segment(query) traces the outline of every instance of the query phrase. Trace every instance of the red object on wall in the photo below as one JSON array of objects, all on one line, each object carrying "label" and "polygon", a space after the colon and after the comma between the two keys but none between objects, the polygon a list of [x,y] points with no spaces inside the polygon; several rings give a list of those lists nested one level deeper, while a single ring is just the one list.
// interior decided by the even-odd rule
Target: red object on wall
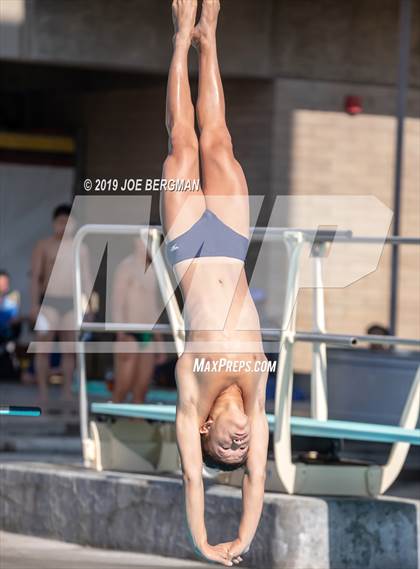
[{"label": "red object on wall", "polygon": [[361,98],[357,96],[347,96],[345,100],[345,109],[348,114],[353,115],[359,114],[363,111]]}]

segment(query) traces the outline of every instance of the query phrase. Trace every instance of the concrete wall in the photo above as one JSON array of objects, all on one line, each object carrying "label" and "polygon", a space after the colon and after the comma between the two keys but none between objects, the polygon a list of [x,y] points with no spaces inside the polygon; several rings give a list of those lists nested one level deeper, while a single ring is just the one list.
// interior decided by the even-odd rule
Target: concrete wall
[{"label": "concrete wall", "polygon": [[[372,195],[393,210],[396,119],[392,116],[395,103],[395,91],[390,87],[319,81],[278,79],[275,84],[271,154],[271,194],[304,196],[353,195]],[[375,322],[388,324],[389,290],[391,263],[391,248],[385,245],[377,270],[347,288],[331,288],[326,290],[327,330],[339,333],[365,333],[368,326]],[[417,114],[420,104],[420,93],[413,89],[408,95],[408,109],[411,116],[406,121],[401,211],[401,236],[420,236],[420,121]],[[416,246],[403,246],[400,255],[400,285],[398,297],[398,310],[397,335],[415,338],[420,337],[420,312],[418,291],[420,287],[420,249]],[[310,329],[312,325],[312,289],[306,288],[299,291],[297,329]],[[352,92],[362,97],[365,112],[353,117],[343,112],[344,97]],[[296,353],[297,369],[307,370],[310,366],[310,345],[299,343]],[[274,286],[270,292],[273,299],[278,293]]]},{"label": "concrete wall", "polygon": [[[282,0],[273,2],[274,11],[272,31],[272,74],[288,77],[385,85],[392,85],[396,83],[398,59],[398,34],[399,0],[351,0],[340,2],[333,0],[319,0],[315,2],[308,0]],[[410,81],[412,86],[420,86],[420,4],[414,0],[412,6],[411,51]]]},{"label": "concrete wall", "polygon": [[[131,177],[146,178],[160,177],[162,166],[167,150],[167,135],[165,125],[165,109],[166,79],[154,81],[140,89],[106,92],[97,92],[85,95],[83,99],[85,123],[86,165],[86,176],[93,178],[127,178]],[[267,194],[270,186],[270,155],[272,112],[272,101],[273,87],[272,82],[261,80],[226,80],[225,85],[225,94],[228,106],[227,118],[234,142],[235,151],[246,172],[250,194]],[[159,222],[158,209],[154,208],[154,222]]]},{"label": "concrete wall", "polygon": [[[0,469],[0,528],[10,532],[47,537],[94,547],[151,553],[180,558],[194,558],[192,547],[188,542],[181,480],[160,476],[137,475],[106,471],[101,473],[74,467],[28,463],[10,463]],[[266,492],[261,519],[249,552],[244,557],[243,567],[265,569],[419,569],[419,501],[383,497],[376,499],[292,496]],[[234,539],[240,519],[242,502],[240,489],[205,483],[206,521],[209,542],[214,543]]]},{"label": "concrete wall", "polygon": [[[314,79],[395,84],[397,73],[398,34],[398,0],[350,0],[346,2],[330,0],[224,0],[219,31],[219,44],[223,71],[225,75],[306,77]],[[169,0],[126,0],[122,3],[117,1],[85,0],[8,0],[2,3],[0,57],[16,60],[120,69],[125,68],[145,72],[166,72],[170,55],[172,27]],[[413,86],[420,86],[420,7],[418,2],[413,1],[410,81]]]}]

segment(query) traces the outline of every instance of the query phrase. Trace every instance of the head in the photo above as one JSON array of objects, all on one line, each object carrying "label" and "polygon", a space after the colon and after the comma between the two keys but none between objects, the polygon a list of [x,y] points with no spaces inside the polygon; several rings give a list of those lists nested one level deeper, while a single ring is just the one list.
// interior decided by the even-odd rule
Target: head
[{"label": "head", "polygon": [[[368,335],[386,335],[384,336],[390,335],[390,333],[389,329],[384,326],[380,324],[372,324],[372,325],[368,327],[367,332]],[[374,350],[383,350],[390,349],[391,347],[384,344],[372,343],[371,343],[369,347]]]},{"label": "head", "polygon": [[244,412],[242,394],[239,389],[235,392],[231,390],[223,392],[216,400],[205,423],[200,428],[203,462],[207,467],[226,471],[234,470],[244,465],[247,459],[250,439],[250,425],[248,417]]},{"label": "head", "polygon": [[5,295],[9,292],[10,288],[10,276],[7,271],[3,270],[0,270],[0,296],[4,296]]},{"label": "head", "polygon": [[[64,235],[66,227],[70,221],[71,206],[67,204],[61,204],[56,207],[53,212],[52,218],[53,222],[53,230],[55,236],[61,239]],[[72,232],[72,227],[70,227],[70,232]]]}]

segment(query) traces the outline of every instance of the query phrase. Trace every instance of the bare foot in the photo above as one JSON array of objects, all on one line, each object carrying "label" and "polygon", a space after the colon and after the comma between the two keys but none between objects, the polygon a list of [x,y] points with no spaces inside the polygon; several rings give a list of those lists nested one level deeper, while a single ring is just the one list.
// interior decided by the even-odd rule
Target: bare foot
[{"label": "bare foot", "polygon": [[200,48],[205,47],[215,38],[216,30],[217,28],[218,16],[220,9],[220,0],[203,0],[201,14],[199,23],[194,27],[192,38],[192,42],[195,48],[199,50]]},{"label": "bare foot", "polygon": [[175,31],[175,39],[181,39],[190,42],[195,24],[197,9],[197,0],[173,0],[172,5],[172,13]]}]

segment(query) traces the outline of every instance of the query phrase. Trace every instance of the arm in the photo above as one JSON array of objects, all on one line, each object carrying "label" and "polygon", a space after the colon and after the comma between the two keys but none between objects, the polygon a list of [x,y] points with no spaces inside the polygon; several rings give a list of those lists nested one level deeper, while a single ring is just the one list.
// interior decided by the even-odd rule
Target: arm
[{"label": "arm", "polygon": [[239,539],[244,546],[244,550],[249,548],[256,532],[263,508],[264,493],[266,474],[266,468],[269,434],[269,430],[264,406],[262,409],[259,404],[252,419],[252,428],[251,440],[246,469],[242,486],[242,495],[243,505],[241,518],[238,535]]},{"label": "arm", "polygon": [[199,427],[196,409],[192,408],[188,409],[185,407],[177,408],[176,423],[176,429],[177,443],[180,455],[183,475],[187,521],[189,534],[195,548],[201,549],[204,544],[207,543],[207,536],[204,519],[204,489],[202,477],[202,460]]},{"label": "arm", "polygon": [[112,321],[115,323],[125,323],[124,307],[125,293],[127,289],[128,281],[127,270],[124,269],[124,265],[120,264],[117,268],[115,273],[112,290],[112,298],[111,302],[112,310]]},{"label": "arm", "polygon": [[41,292],[41,285],[43,266],[43,259],[44,251],[43,242],[39,241],[36,245],[32,252],[30,273],[31,281],[30,287],[31,299],[31,319],[36,320],[39,309]]},{"label": "arm", "polygon": [[242,485],[242,512],[237,539],[229,544],[229,558],[234,558],[248,551],[257,529],[262,512],[263,507],[269,435],[269,429],[265,409],[265,397],[267,376],[260,379],[255,405],[250,415],[251,423],[251,437],[245,472]]},{"label": "arm", "polygon": [[82,243],[80,255],[82,289],[83,307],[83,311],[91,313],[97,312],[99,308],[99,303],[98,294],[92,290],[94,282],[93,281],[90,264],[89,251],[86,245]]},{"label": "arm", "polygon": [[194,394],[194,377],[188,370],[181,376],[178,366],[177,373],[178,397],[176,417],[176,435],[178,448],[181,459],[181,466],[183,475],[186,513],[188,529],[188,534],[197,555],[207,561],[214,561],[230,567],[233,565],[225,548],[208,545],[207,534],[204,518],[204,505],[203,460],[201,451],[200,430],[200,422],[197,410],[197,394]]}]

